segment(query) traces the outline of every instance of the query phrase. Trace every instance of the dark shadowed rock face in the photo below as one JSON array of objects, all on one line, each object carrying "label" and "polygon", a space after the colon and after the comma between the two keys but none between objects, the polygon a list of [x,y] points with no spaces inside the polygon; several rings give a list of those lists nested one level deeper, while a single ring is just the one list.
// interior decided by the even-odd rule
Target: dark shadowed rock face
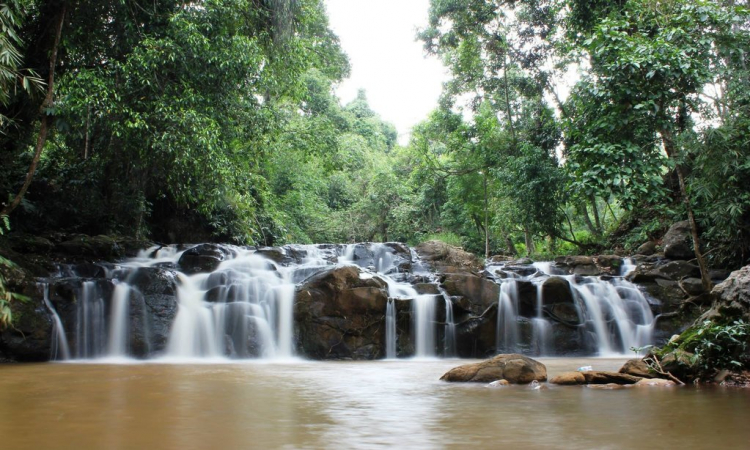
[{"label": "dark shadowed rock face", "polygon": [[693,258],[694,254],[692,247],[691,232],[689,221],[681,221],[672,225],[662,239],[662,243],[664,250],[664,254],[666,258],[676,260],[687,260]]},{"label": "dark shadowed rock face", "polygon": [[542,382],[547,380],[547,374],[546,367],[541,363],[525,356],[518,354],[503,354],[479,363],[463,365],[452,369],[441,377],[441,380],[451,382],[478,382],[489,383],[493,381],[504,379],[513,384],[526,384],[536,381]]},{"label": "dark shadowed rock face", "polygon": [[388,299],[387,285],[382,279],[363,272],[359,267],[350,266],[332,268],[312,277],[297,289],[295,296],[294,315],[298,352],[314,359],[373,359],[383,357],[385,352],[385,341],[384,316]]}]

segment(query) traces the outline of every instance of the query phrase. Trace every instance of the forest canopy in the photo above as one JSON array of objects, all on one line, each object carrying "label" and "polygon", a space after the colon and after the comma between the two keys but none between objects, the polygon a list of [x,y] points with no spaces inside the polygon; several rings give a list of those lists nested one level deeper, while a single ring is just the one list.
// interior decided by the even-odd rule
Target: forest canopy
[{"label": "forest canopy", "polygon": [[329,24],[323,0],[270,0],[140,1],[12,0],[0,4],[0,222],[3,232],[114,234],[166,242],[207,240],[263,245],[290,243],[442,239],[482,254],[551,254],[613,250],[632,252],[642,243],[659,238],[674,221],[691,221],[697,258],[715,266],[733,267],[750,262],[750,81],[746,51],[750,48],[750,12],[746,1],[627,0],[609,1],[547,0],[431,0],[428,26],[418,32],[426,52],[441,58],[452,74],[436,109],[413,130],[408,145],[398,145],[396,128],[371,109],[364,91],[346,105],[335,96],[334,87],[349,74],[349,62]]}]

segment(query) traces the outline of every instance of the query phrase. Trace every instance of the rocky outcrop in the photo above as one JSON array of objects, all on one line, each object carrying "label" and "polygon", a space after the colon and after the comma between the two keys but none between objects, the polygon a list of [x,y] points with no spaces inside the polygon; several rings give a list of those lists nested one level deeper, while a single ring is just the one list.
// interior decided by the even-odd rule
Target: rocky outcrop
[{"label": "rocky outcrop", "polygon": [[643,378],[656,378],[655,373],[651,371],[649,367],[643,359],[631,359],[626,362],[619,370],[618,372],[624,374],[630,375]]},{"label": "rocky outcrop", "polygon": [[688,260],[695,257],[692,246],[691,230],[689,220],[674,223],[662,238],[662,245],[664,249],[664,256],[669,259],[678,260]]},{"label": "rocky outcrop", "polygon": [[468,271],[478,271],[482,269],[482,264],[476,256],[461,249],[442,242],[433,240],[421,244],[416,247],[416,251],[423,260],[431,265],[439,272],[446,273]]},{"label": "rocky outcrop", "polygon": [[715,319],[722,318],[725,320],[729,320],[741,318],[750,323],[750,264],[736,271],[732,272],[726,280],[714,287],[712,294],[715,299],[714,303],[710,310],[703,316],[703,319]]},{"label": "rocky outcrop", "polygon": [[533,381],[547,381],[546,367],[541,363],[525,356],[518,354],[501,354],[491,359],[478,363],[463,365],[452,369],[441,377],[441,381],[456,382],[478,382],[489,383],[498,380],[505,380],[513,384],[527,384]]},{"label": "rocky outcrop", "polygon": [[364,272],[359,267],[345,266],[332,268],[312,277],[297,289],[295,296],[294,316],[298,350],[303,354],[314,359],[376,359],[384,356],[385,343],[384,316],[388,299],[387,284],[380,278]]}]

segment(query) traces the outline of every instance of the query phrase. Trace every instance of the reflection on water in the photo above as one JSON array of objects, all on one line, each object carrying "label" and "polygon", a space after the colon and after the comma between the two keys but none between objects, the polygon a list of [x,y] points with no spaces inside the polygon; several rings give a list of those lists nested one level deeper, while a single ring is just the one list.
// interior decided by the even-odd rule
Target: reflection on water
[{"label": "reflection on water", "polygon": [[[750,442],[750,390],[723,388],[646,388],[606,391],[577,387],[554,387],[538,390],[523,386],[488,388],[483,385],[450,384],[437,381],[444,372],[465,360],[415,361],[318,362],[173,365],[165,364],[104,365],[84,364],[0,365],[0,438],[4,449],[118,449],[350,448],[397,447],[420,448],[494,448],[506,444],[537,448],[676,448],[746,448]],[[623,360],[595,359],[542,359],[551,375],[587,364],[602,370],[616,370]]]}]

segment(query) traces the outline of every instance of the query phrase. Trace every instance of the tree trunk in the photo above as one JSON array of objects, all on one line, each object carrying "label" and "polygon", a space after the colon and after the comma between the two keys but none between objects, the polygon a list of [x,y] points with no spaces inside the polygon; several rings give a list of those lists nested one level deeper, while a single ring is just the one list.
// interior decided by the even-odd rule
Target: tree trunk
[{"label": "tree trunk", "polygon": [[593,235],[598,237],[598,232],[596,228],[592,222],[589,216],[585,203],[577,205],[577,210],[578,208],[579,213],[583,218],[584,222],[589,230]]},{"label": "tree trunk", "polygon": [[694,251],[700,270],[702,283],[704,291],[711,292],[712,284],[706,263],[700,248],[700,243],[697,224],[691,204],[689,195],[686,189],[684,170],[678,158],[677,149],[674,144],[673,137],[671,131],[666,129],[660,130],[665,150],[669,158],[675,161],[675,168],[678,178],[681,197],[686,208],[690,225]]},{"label": "tree trunk", "polygon": [[55,24],[55,35],[50,54],[49,67],[49,71],[46,94],[39,111],[40,115],[40,127],[34,154],[23,185],[13,200],[0,211],[0,216],[8,216],[21,202],[30,185],[39,162],[41,154],[45,145],[51,122],[48,109],[52,107],[54,103],[54,91],[55,69],[57,62],[58,49],[61,37],[61,33],[66,13],[66,3],[62,2]]},{"label": "tree trunk", "polygon": [[592,212],[594,217],[596,229],[597,231],[596,235],[601,236],[603,230],[599,212],[597,204],[595,195],[591,195],[590,199],[592,208]]},{"label": "tree trunk", "polygon": [[487,179],[487,175],[488,174],[484,173],[483,181],[484,187],[484,219],[485,241],[485,258],[489,258],[490,249],[489,238],[488,210],[488,196]]},{"label": "tree trunk", "polygon": [[527,256],[531,256],[533,253],[535,249],[534,248],[534,244],[533,237],[527,226],[524,228],[525,243],[527,250]]}]

